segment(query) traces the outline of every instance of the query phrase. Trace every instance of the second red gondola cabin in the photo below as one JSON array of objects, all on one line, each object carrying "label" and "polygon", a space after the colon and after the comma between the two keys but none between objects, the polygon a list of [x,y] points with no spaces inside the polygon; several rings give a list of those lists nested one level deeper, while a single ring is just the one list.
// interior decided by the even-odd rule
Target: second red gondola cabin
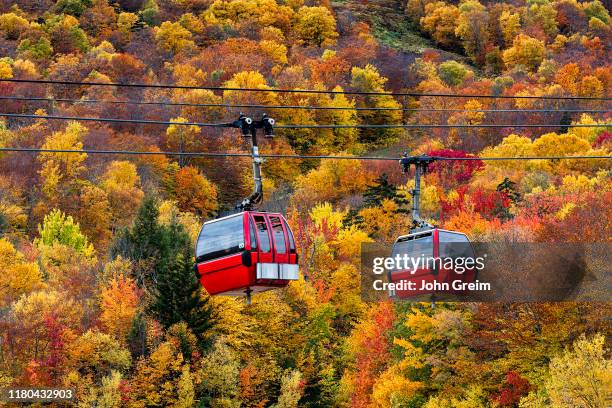
[{"label": "second red gondola cabin", "polygon": [[[461,266],[460,270],[456,265],[462,264],[468,259],[476,260],[474,250],[467,236],[463,233],[436,228],[432,228],[402,236],[397,239],[392,250],[392,257],[400,256],[415,260],[419,267],[408,269],[395,270],[389,273],[389,282],[396,283],[402,281],[413,282],[414,290],[396,290],[393,295],[399,298],[406,298],[419,295],[442,293],[438,290],[426,289],[436,283],[450,284],[454,281],[461,283],[473,283],[477,277],[477,270],[472,263],[470,267]],[[462,291],[450,290],[442,292],[449,294],[458,294]],[[456,268],[440,266],[453,264]],[[457,262],[460,258],[464,258],[461,262]]]}]

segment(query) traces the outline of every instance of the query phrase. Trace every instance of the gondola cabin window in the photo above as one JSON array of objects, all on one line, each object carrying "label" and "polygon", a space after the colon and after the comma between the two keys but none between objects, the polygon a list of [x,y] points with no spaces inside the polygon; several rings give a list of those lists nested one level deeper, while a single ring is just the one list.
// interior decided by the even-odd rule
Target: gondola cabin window
[{"label": "gondola cabin window", "polygon": [[474,258],[474,252],[471,244],[465,234],[448,231],[439,230],[439,250],[441,258]]},{"label": "gondola cabin window", "polygon": [[283,226],[279,218],[277,217],[270,217],[276,250],[277,254],[285,254],[287,251],[285,236]]},{"label": "gondola cabin window", "polygon": [[242,214],[239,214],[220,220],[208,223],[202,228],[197,242],[196,253],[196,261],[201,262],[226,256],[240,252],[245,249],[245,244],[243,222],[244,218]]},{"label": "gondola cabin window", "polygon": [[296,252],[296,247],[294,237],[291,229],[283,217],[282,221],[284,227],[287,232],[287,236],[289,241],[289,247],[290,253],[295,254]]},{"label": "gondola cabin window", "polygon": [[263,216],[254,216],[255,221],[259,238],[260,250],[261,252],[266,253],[270,252],[271,248],[270,240],[270,236],[269,236],[267,224]]},{"label": "gondola cabin window", "polygon": [[393,247],[392,253],[392,257],[399,255],[402,257],[406,256],[409,258],[416,260],[420,258],[425,258],[434,256],[434,247],[433,232],[427,232],[427,233],[416,235],[411,235],[399,240]]}]

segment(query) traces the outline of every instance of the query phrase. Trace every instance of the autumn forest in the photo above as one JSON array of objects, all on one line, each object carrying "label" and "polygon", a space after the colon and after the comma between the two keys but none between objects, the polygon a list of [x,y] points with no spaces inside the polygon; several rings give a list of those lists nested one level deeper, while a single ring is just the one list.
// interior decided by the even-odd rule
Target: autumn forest
[{"label": "autumn forest", "polygon": [[[433,162],[421,181],[421,212],[431,224],[464,233],[473,241],[535,243],[609,243],[612,239],[612,140],[609,98],[612,92],[610,2],[592,0],[0,0],[0,388],[70,388],[76,397],[50,406],[105,407],[172,407],[543,408],[604,408],[612,404],[611,303],[570,298],[563,302],[507,303],[445,302],[369,301],[361,295],[361,252],[364,244],[390,245],[410,230],[413,180],[397,163],[403,152],[454,159]],[[283,213],[295,236],[300,274],[289,286],[254,294],[250,305],[244,297],[210,296],[193,275],[194,246],[203,222],[231,212],[254,189],[249,140],[236,128],[212,125],[236,122],[241,112],[259,121],[264,113],[275,119],[274,138],[259,137],[261,154],[299,157],[264,157],[262,210]],[[592,277],[609,300],[609,256],[606,276]],[[550,156],[583,157],[579,159],[537,159]],[[341,159],[306,156],[355,156]]]}]

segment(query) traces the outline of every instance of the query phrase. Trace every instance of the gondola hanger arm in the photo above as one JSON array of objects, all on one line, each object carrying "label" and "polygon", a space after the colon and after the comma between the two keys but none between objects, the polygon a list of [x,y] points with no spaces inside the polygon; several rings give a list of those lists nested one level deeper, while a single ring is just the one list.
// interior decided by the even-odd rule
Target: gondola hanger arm
[{"label": "gondola hanger arm", "polygon": [[236,206],[236,209],[249,211],[253,209],[255,205],[261,202],[263,198],[263,185],[261,171],[261,167],[263,163],[263,159],[259,154],[257,135],[257,129],[263,129],[265,138],[270,138],[274,137],[273,128],[275,123],[274,119],[269,117],[267,114],[263,114],[262,119],[257,122],[250,117],[248,117],[241,113],[238,119],[232,123],[232,127],[240,129],[243,136],[251,138],[251,151],[254,185],[253,192]]},{"label": "gondola hanger arm", "polygon": [[399,162],[402,167],[403,173],[409,173],[411,166],[415,166],[415,172],[414,177],[415,183],[414,187],[410,192],[412,199],[412,217],[413,223],[411,231],[413,232],[420,230],[433,228],[435,227],[420,217],[420,184],[421,176],[427,173],[429,164],[433,163],[437,159],[426,154],[414,156],[410,156],[405,152]]}]

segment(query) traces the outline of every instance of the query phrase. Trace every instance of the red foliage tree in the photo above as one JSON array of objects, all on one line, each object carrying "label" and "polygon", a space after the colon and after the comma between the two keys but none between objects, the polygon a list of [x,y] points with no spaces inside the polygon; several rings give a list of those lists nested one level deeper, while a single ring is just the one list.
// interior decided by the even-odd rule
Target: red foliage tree
[{"label": "red foliage tree", "polygon": [[502,212],[510,206],[511,202],[510,198],[506,193],[498,191],[487,191],[481,188],[478,188],[470,194],[471,201],[474,207],[474,211],[481,214],[484,218],[491,218],[499,216]]},{"label": "red foliage tree", "polygon": [[[436,161],[428,167],[430,172],[437,175],[440,183],[443,187],[447,189],[459,184],[465,183],[470,180],[473,174],[484,167],[484,163],[480,160],[466,160],[448,161]],[[475,158],[475,156],[460,150],[445,149],[441,150],[430,151],[428,154],[432,156],[451,158]]]},{"label": "red foliage tree", "polygon": [[517,407],[521,397],[527,394],[531,390],[531,386],[528,380],[522,377],[516,371],[511,371],[506,374],[505,383],[501,386],[498,394],[493,395],[492,401],[497,403],[501,407]]},{"label": "red foliage tree", "polygon": [[50,314],[45,316],[44,321],[44,326],[46,331],[47,347],[47,352],[45,356],[39,359],[32,360],[29,364],[24,373],[25,378],[22,379],[23,383],[40,386],[44,385],[49,386],[55,385],[60,380],[63,373],[64,351],[65,349],[64,336],[65,327],[58,321],[56,316]]},{"label": "red foliage tree", "polygon": [[593,143],[593,147],[598,148],[610,143],[612,143],[612,133],[606,131],[600,134]]}]

